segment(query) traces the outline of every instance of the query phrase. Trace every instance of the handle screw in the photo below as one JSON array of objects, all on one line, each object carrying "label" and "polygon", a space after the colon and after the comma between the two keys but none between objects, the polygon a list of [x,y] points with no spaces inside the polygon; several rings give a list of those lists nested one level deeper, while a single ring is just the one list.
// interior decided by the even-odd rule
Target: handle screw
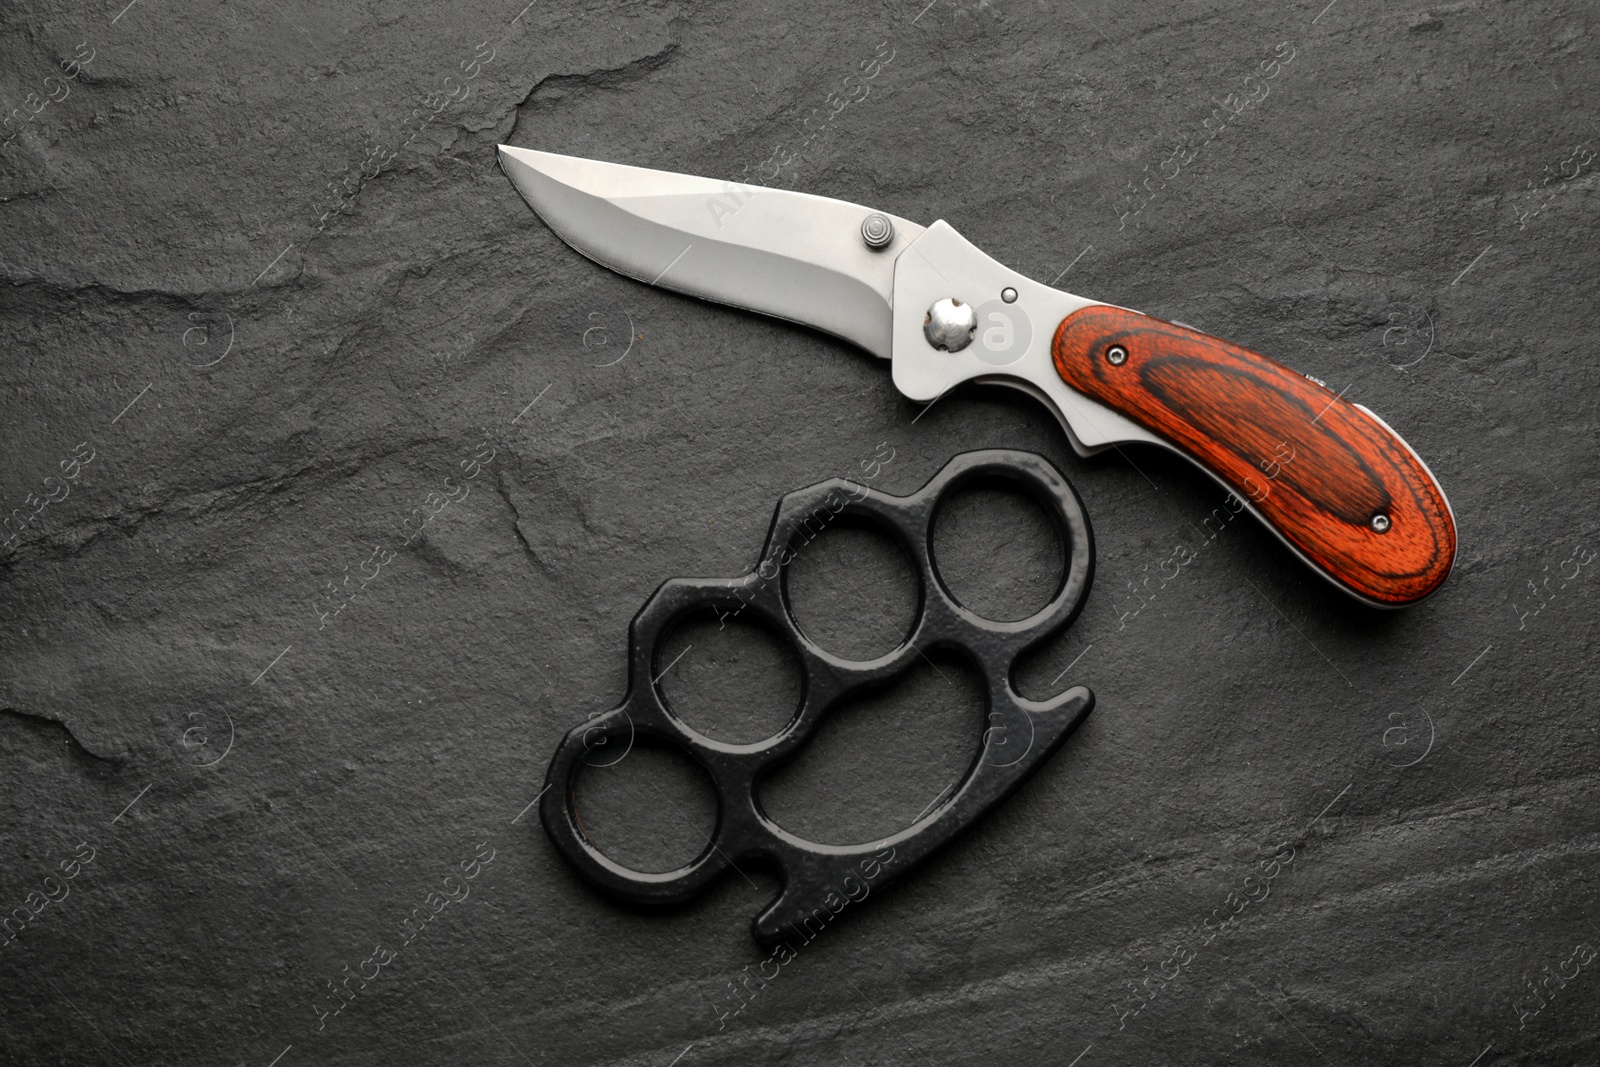
[{"label": "handle screw", "polygon": [[950,352],[957,352],[967,347],[971,342],[977,326],[976,312],[971,306],[953,298],[945,298],[933,303],[925,318],[924,327],[925,336],[931,346]]},{"label": "handle screw", "polygon": [[1011,287],[1005,287],[1001,293],[1001,298],[1004,303],[1014,303],[1018,298],[1018,294],[1016,289]]},{"label": "handle screw", "polygon": [[1383,534],[1388,532],[1392,526],[1392,522],[1389,516],[1383,513],[1379,513],[1374,515],[1370,521],[1370,526],[1376,533]]},{"label": "handle screw", "polygon": [[1128,353],[1126,349],[1119,345],[1114,345],[1107,350],[1106,357],[1107,361],[1114,366],[1121,366],[1126,363],[1128,357]]},{"label": "handle screw", "polygon": [[873,249],[882,249],[893,241],[895,233],[893,225],[889,218],[880,213],[872,213],[865,218],[861,226],[861,234],[866,245]]}]

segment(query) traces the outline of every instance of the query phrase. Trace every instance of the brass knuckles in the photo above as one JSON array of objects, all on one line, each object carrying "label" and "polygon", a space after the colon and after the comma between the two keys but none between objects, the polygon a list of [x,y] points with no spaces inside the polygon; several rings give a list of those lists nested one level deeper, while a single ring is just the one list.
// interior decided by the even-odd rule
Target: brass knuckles
[{"label": "brass knuckles", "polygon": [[[957,455],[918,492],[899,498],[836,479],[790,493],[781,499],[757,569],[739,579],[670,579],[651,596],[630,625],[629,690],[621,705],[570,730],[553,755],[539,812],[553,844],[589,882],[619,899],[645,906],[685,902],[705,889],[732,864],[747,860],[774,864],[781,873],[782,892],[752,923],[756,940],[769,945],[808,920],[828,919],[827,903],[853,893],[849,883],[884,886],[916,865],[1008,796],[1058,747],[1093,708],[1092,691],[1079,685],[1041,703],[1022,698],[1009,685],[1016,658],[1070,625],[1087,595],[1093,572],[1093,537],[1080,500],[1068,481],[1041,455],[1013,450],[984,450]],[[818,844],[795,836],[766,818],[755,793],[762,772],[792,757],[829,710],[858,693],[897,681],[932,649],[957,650],[983,674],[988,726],[978,753],[956,790],[910,826],[878,842],[844,846]],[[732,744],[707,737],[674,713],[656,683],[659,639],[673,622],[708,605],[720,613],[749,612],[787,640],[800,660],[804,683],[799,709],[779,732],[754,744]],[[575,775],[586,754],[603,744],[630,747],[636,734],[672,745],[694,759],[714,784],[719,815],[710,842],[692,862],[668,873],[641,873],[609,860],[587,838],[573,813]],[[909,636],[898,648],[872,661],[840,659],[807,638],[788,611],[782,570],[797,548],[837,518],[845,516],[893,534],[919,572],[919,610]],[[995,622],[961,607],[939,577],[930,536],[937,508],[944,495],[975,483],[998,483],[1024,492],[1044,506],[1066,550],[1062,585],[1045,607],[1021,622]]]}]

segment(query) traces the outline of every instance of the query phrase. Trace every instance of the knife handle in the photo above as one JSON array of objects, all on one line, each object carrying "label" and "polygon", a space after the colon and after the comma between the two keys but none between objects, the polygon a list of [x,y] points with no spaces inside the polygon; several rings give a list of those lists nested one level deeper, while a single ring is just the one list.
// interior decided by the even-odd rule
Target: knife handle
[{"label": "knife handle", "polygon": [[1066,384],[1132,420],[1189,456],[1255,509],[1295,551],[1348,592],[1377,606],[1399,607],[1427,597],[1445,581],[1455,556],[1456,538],[1451,509],[1431,472],[1403,440],[1372,414],[1276,361],[1193,329],[1107,305],[1092,305],[1067,316],[1057,329],[1051,350],[1055,368]]}]

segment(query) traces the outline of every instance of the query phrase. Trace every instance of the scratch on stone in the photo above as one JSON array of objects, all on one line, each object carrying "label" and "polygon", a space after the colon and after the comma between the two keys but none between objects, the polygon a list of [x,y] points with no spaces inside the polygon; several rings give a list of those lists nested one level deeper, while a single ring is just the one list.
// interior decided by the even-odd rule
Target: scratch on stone
[{"label": "scratch on stone", "polygon": [[674,34],[659,51],[645,55],[614,68],[599,68],[579,73],[547,75],[534,83],[522,100],[509,109],[513,119],[511,127],[503,139],[508,144],[514,140],[523,110],[535,103],[535,97],[542,91],[556,91],[572,89],[600,89],[617,88],[642,79],[662,68],[673,58],[680,45]]},{"label": "scratch on stone", "polygon": [[122,761],[116,757],[104,755],[90,749],[81,742],[65,722],[45,715],[27,711],[11,706],[0,706],[0,715],[10,715],[31,724],[37,724],[44,729],[58,731],[63,737],[63,741],[74,754],[120,767]]}]

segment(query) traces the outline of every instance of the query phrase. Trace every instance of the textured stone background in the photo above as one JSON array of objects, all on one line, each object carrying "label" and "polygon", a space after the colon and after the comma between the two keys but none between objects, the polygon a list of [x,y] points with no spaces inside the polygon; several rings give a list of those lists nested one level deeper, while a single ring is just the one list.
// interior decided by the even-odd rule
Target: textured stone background
[{"label": "textured stone background", "polygon": [[[575,2],[311,5],[292,0],[41,2],[0,8],[0,94],[17,134],[0,153],[0,489],[21,530],[0,558],[0,904],[13,918],[0,959],[0,1029],[7,1063],[963,1064],[1002,1054],[1010,1063],[1573,1062],[1600,1056],[1595,965],[1570,976],[1596,927],[1596,435],[1594,169],[1600,136],[1594,7],[1577,2],[955,2],[833,5]],[[907,492],[965,448],[1024,447],[1052,456],[1082,492],[1099,540],[1097,582],[1079,623],[1021,672],[1030,694],[1088,683],[1100,702],[1085,726],[1009,804],[906,882],[851,909],[735,1014],[730,984],[761,958],[747,926],[776,883],[731,878],[681,912],[640,916],[591,894],[550,849],[530,804],[558,737],[623,694],[626,622],[665,577],[737,574],[751,563],[782,492],[860,469],[883,441],[895,455],[872,484]],[[1345,602],[1245,519],[1207,540],[1197,528],[1221,494],[1185,464],[1144,449],[1083,462],[1029,400],[974,387],[923,409],[897,397],[884,366],[821,335],[647,288],[582,260],[541,224],[494,165],[496,141],[738,179],[797,154],[775,182],[955,226],[998,259],[1048,283],[1191,323],[1282,358],[1382,414],[1426,457],[1451,496],[1462,536],[1455,576],[1425,605],[1381,615]],[[972,683],[949,663],[835,719],[766,793],[770,810],[794,830],[841,842],[897,830],[961,772],[982,727]],[[696,851],[712,814],[704,788],[680,761],[643,751],[582,784],[590,829],[618,857],[661,868]],[[871,535],[836,531],[796,566],[797,614],[843,653],[884,647],[915,602],[904,562]],[[795,685],[770,640],[702,625],[675,636],[667,688],[706,728],[756,737],[786,715]],[[1000,611],[1046,593],[1059,557],[1038,516],[1010,499],[975,494],[952,505],[941,556],[973,602]],[[1163,186],[1164,162],[1282,41],[1293,53],[1260,99]],[[377,945],[395,955],[335,1016],[329,983],[368,968]],[[827,96],[881,53],[869,95],[836,113]],[[456,897],[408,944],[401,919],[445,885]],[[1176,580],[1144,584],[1181,543],[1198,553]],[[406,548],[406,521],[463,490]],[[324,624],[330,582],[361,591]],[[1250,901],[1208,945],[1202,923]]]}]

